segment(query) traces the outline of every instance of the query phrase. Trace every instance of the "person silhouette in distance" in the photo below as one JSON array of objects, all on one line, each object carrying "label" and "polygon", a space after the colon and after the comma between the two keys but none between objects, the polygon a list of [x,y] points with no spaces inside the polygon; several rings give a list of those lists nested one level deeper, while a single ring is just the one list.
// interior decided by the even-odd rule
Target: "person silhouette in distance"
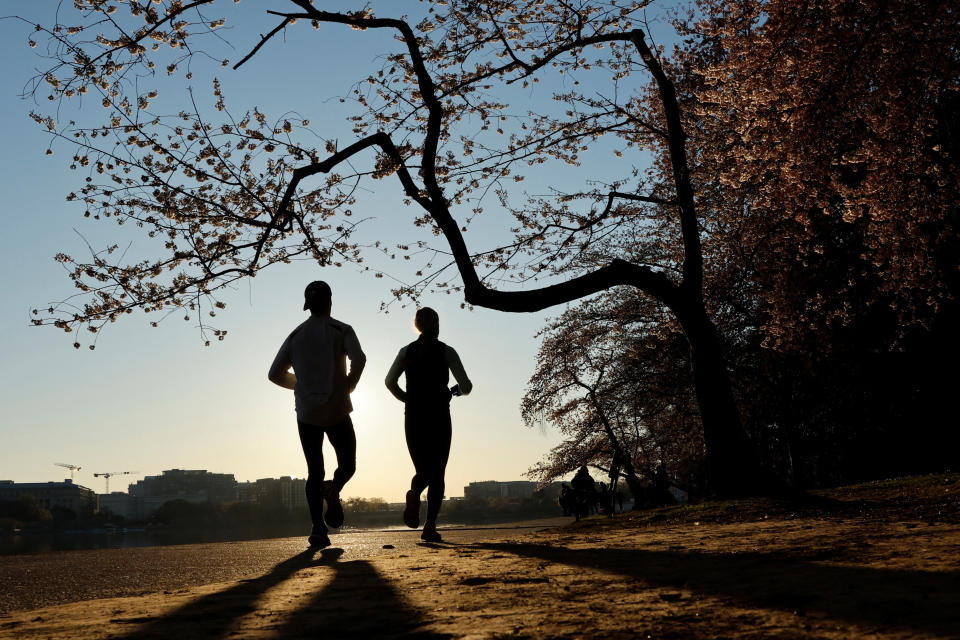
[{"label": "person silhouette in distance", "polygon": [[[332,293],[328,283],[314,280],[305,287],[303,310],[310,310],[310,316],[290,333],[280,348],[269,370],[268,377],[271,382],[294,391],[299,434],[308,469],[305,493],[313,525],[308,541],[311,547],[323,548],[330,545],[327,526],[337,529],[343,525],[344,515],[339,495],[345,484],[354,475],[356,464],[356,438],[350,413],[353,409],[350,397],[360,378],[366,359],[352,327],[331,317]],[[329,438],[337,459],[337,466],[331,481],[325,481],[322,447],[325,434]],[[349,373],[346,367],[347,357],[350,361]],[[328,503],[325,513],[323,509],[324,500]]]},{"label": "person silhouette in distance", "polygon": [[[445,488],[444,478],[451,445],[452,431],[449,403],[453,395],[468,395],[473,387],[455,350],[439,340],[439,317],[436,311],[428,307],[417,309],[414,323],[420,334],[417,340],[400,349],[385,379],[386,386],[397,399],[406,404],[404,426],[407,445],[415,470],[410,489],[406,494],[406,504],[403,516],[404,523],[411,528],[419,528],[421,492],[427,488],[427,513],[421,537],[426,542],[441,542],[442,539],[435,526],[442,502]],[[457,384],[448,389],[449,375],[452,371]],[[401,374],[405,375],[405,390],[400,388],[398,382]]]}]

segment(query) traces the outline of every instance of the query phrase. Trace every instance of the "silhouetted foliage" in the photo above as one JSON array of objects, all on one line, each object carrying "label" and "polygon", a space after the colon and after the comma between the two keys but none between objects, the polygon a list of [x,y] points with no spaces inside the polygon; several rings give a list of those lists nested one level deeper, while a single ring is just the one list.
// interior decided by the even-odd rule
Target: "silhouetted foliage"
[{"label": "silhouetted foliage", "polygon": [[50,521],[53,517],[50,511],[42,507],[34,496],[30,495],[23,495],[16,500],[0,501],[0,518],[8,518],[13,521],[21,523],[37,523]]},{"label": "silhouetted foliage", "polygon": [[350,513],[359,513],[382,512],[388,511],[389,507],[388,503],[382,498],[371,498],[367,499],[358,497],[351,497],[343,500],[343,507],[345,512]]},{"label": "silhouetted foliage", "polygon": [[547,498],[541,491],[528,498],[480,498],[476,497],[444,502],[442,517],[444,522],[470,524],[521,521],[519,520],[547,517],[555,517],[561,515],[561,510],[555,499]]},{"label": "silhouetted foliage", "polygon": [[941,366],[960,357],[957,327],[960,268],[960,166],[957,162],[958,93],[960,85],[960,15],[942,2],[825,0],[815,3],[710,0],[699,3],[700,17],[688,23],[690,44],[676,56],[676,71],[696,164],[693,173],[710,239],[705,242],[711,299],[731,348],[744,419],[768,466],[798,485],[828,484],[911,471],[941,470],[956,464],[957,435],[951,397],[960,380],[956,368]]},{"label": "silhouetted foliage", "polygon": [[621,290],[605,293],[568,310],[544,329],[537,368],[531,378],[522,403],[522,415],[528,426],[544,422],[554,425],[565,435],[564,441],[528,473],[542,483],[563,478],[583,465],[594,464],[604,468],[618,466],[638,503],[644,502],[645,489],[662,463],[669,469],[675,484],[703,492],[705,479],[703,438],[690,376],[689,351],[684,337],[661,316],[663,311]]}]

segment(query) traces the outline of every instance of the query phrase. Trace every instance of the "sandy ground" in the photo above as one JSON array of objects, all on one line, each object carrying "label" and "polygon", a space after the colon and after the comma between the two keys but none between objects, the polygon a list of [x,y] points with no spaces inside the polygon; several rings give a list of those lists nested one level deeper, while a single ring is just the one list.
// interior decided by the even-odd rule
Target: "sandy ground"
[{"label": "sandy ground", "polygon": [[[960,476],[940,476],[915,485],[876,485],[832,493],[825,502],[802,505],[758,501],[670,509],[591,521],[560,528],[448,532],[443,544],[423,544],[412,533],[346,534],[334,538],[334,547],[315,553],[302,551],[302,540],[261,541],[258,556],[256,543],[188,545],[162,563],[155,548],[95,552],[70,552],[44,569],[32,555],[0,565],[0,602],[14,602],[22,593],[42,592],[41,582],[61,564],[71,574],[75,556],[82,566],[99,559],[116,568],[100,567],[112,577],[88,592],[71,590],[70,581],[88,582],[79,575],[61,582],[60,604],[29,606],[29,598],[0,612],[0,637],[21,639],[426,637],[468,638],[960,638]],[[139,595],[101,597],[132,588],[143,591]],[[214,566],[234,576],[221,580]],[[253,558],[247,570],[236,560]],[[124,576],[140,584],[116,584]],[[155,574],[169,574],[166,579],[150,582]]]}]

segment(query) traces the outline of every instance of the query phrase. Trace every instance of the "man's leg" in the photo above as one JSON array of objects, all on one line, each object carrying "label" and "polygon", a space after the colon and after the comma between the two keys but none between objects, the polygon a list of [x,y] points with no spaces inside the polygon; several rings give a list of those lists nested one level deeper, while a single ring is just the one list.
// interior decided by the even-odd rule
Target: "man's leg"
[{"label": "man's leg", "polygon": [[339,528],[343,525],[344,514],[340,497],[340,492],[346,483],[355,474],[356,460],[356,438],[351,419],[348,414],[342,421],[325,429],[336,454],[338,466],[333,476],[333,480],[328,483],[324,483],[324,496],[327,502],[327,507],[324,517],[325,523],[334,528]]},{"label": "man's leg", "polygon": [[326,535],[327,529],[323,521],[323,492],[324,468],[322,448],[324,433],[322,427],[298,421],[298,429],[301,443],[308,469],[308,474],[305,489],[306,497],[313,525],[312,535]]},{"label": "man's leg", "polygon": [[356,471],[356,440],[355,431],[349,415],[340,422],[333,426],[325,429],[336,454],[338,466],[333,475],[332,482],[338,494]]}]

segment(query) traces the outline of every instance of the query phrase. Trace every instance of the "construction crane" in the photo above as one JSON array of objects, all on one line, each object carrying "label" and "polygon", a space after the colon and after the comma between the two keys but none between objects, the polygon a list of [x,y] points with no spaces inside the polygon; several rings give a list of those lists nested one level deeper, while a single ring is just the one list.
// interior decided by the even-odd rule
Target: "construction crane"
[{"label": "construction crane", "polygon": [[122,472],[113,472],[93,473],[94,477],[105,477],[105,493],[109,495],[109,481],[110,477],[117,475],[127,475],[140,473],[137,471],[124,471]]},{"label": "construction crane", "polygon": [[53,463],[57,466],[66,468],[70,470],[71,474],[71,482],[74,478],[74,471],[78,471],[82,468],[77,465],[62,463]]}]

